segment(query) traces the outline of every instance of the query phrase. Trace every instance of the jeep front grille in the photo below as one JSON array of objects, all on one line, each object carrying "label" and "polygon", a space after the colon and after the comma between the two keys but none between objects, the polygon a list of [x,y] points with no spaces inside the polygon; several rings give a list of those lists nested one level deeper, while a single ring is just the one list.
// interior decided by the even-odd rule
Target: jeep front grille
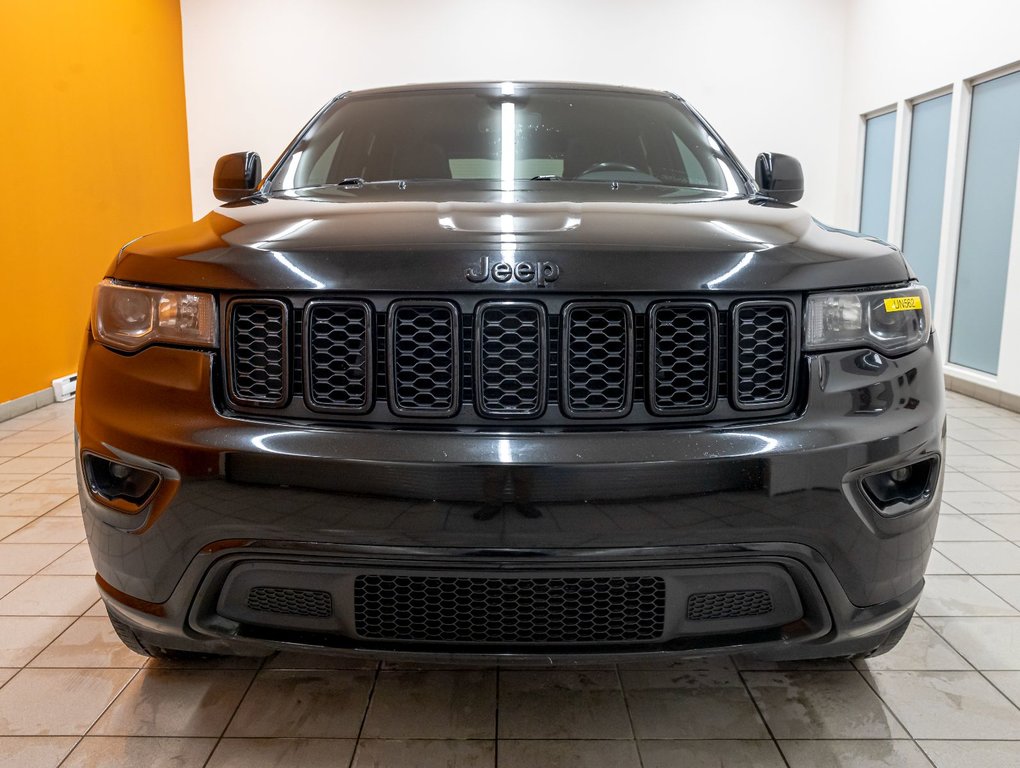
[{"label": "jeep front grille", "polygon": [[795,300],[713,297],[711,302],[682,299],[509,300],[498,298],[480,301],[399,298],[239,297],[226,300],[226,389],[228,402],[242,412],[272,409],[285,417],[383,421],[447,418],[468,425],[509,419],[533,421],[540,425],[606,418],[625,423],[741,419],[785,413],[793,407],[799,356]]},{"label": "jeep front grille", "polygon": [[734,400],[739,409],[758,409],[786,405],[792,396],[792,383],[790,362],[792,342],[792,309],[789,305],[754,301],[740,303],[734,311],[735,346],[733,367],[736,380]]},{"label": "jeep front grille", "polygon": [[229,304],[228,313],[230,326],[228,356],[229,361],[228,382],[231,398],[235,402],[252,406],[279,407],[285,403],[288,393],[287,379],[288,327],[287,307],[282,301],[271,299],[241,301]]}]

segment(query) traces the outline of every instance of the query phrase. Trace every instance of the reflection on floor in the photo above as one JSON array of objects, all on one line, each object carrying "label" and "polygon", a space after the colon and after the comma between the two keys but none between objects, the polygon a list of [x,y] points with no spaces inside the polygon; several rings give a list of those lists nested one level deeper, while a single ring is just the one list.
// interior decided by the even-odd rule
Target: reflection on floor
[{"label": "reflection on floor", "polygon": [[950,393],[950,438],[945,504],[919,615],[897,651],[869,662],[763,664],[732,658],[694,659],[675,664],[551,670],[381,666],[328,657],[278,655],[265,661],[237,660],[187,664],[149,663],[120,646],[99,603],[75,496],[70,404],[55,405],[0,424],[0,766],[245,766],[585,766],[875,766],[1002,767],[1020,764],[1020,416]]}]

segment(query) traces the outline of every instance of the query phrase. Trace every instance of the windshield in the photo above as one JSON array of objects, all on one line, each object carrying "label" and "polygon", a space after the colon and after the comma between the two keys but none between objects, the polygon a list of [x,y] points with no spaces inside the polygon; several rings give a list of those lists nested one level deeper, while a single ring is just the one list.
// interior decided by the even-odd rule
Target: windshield
[{"label": "windshield", "polygon": [[275,191],[355,182],[470,180],[497,182],[506,190],[522,180],[643,183],[702,190],[721,195],[743,194],[743,178],[731,159],[699,119],[678,100],[663,95],[557,88],[514,89],[510,83],[487,89],[445,89],[354,95],[339,100],[319,117],[273,173],[270,187]]}]

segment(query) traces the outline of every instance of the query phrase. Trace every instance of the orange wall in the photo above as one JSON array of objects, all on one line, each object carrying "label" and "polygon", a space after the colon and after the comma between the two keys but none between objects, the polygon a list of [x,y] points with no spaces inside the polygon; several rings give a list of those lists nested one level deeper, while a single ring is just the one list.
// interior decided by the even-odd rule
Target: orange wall
[{"label": "orange wall", "polygon": [[93,289],[122,244],[136,236],[191,221],[180,10],[177,0],[0,0],[4,43],[0,50],[0,301],[0,403],[48,387],[52,379],[74,372]]}]

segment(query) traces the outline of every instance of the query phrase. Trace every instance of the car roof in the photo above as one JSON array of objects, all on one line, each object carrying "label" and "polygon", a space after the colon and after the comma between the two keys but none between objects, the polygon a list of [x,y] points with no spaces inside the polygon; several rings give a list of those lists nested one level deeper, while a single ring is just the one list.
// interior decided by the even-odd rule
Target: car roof
[{"label": "car roof", "polygon": [[565,90],[652,95],[680,98],[669,91],[618,85],[562,81],[510,81],[468,81],[410,84],[347,91],[339,94],[337,98],[358,96],[457,90],[490,91],[502,92],[505,85],[512,84],[514,92],[538,90]]}]

